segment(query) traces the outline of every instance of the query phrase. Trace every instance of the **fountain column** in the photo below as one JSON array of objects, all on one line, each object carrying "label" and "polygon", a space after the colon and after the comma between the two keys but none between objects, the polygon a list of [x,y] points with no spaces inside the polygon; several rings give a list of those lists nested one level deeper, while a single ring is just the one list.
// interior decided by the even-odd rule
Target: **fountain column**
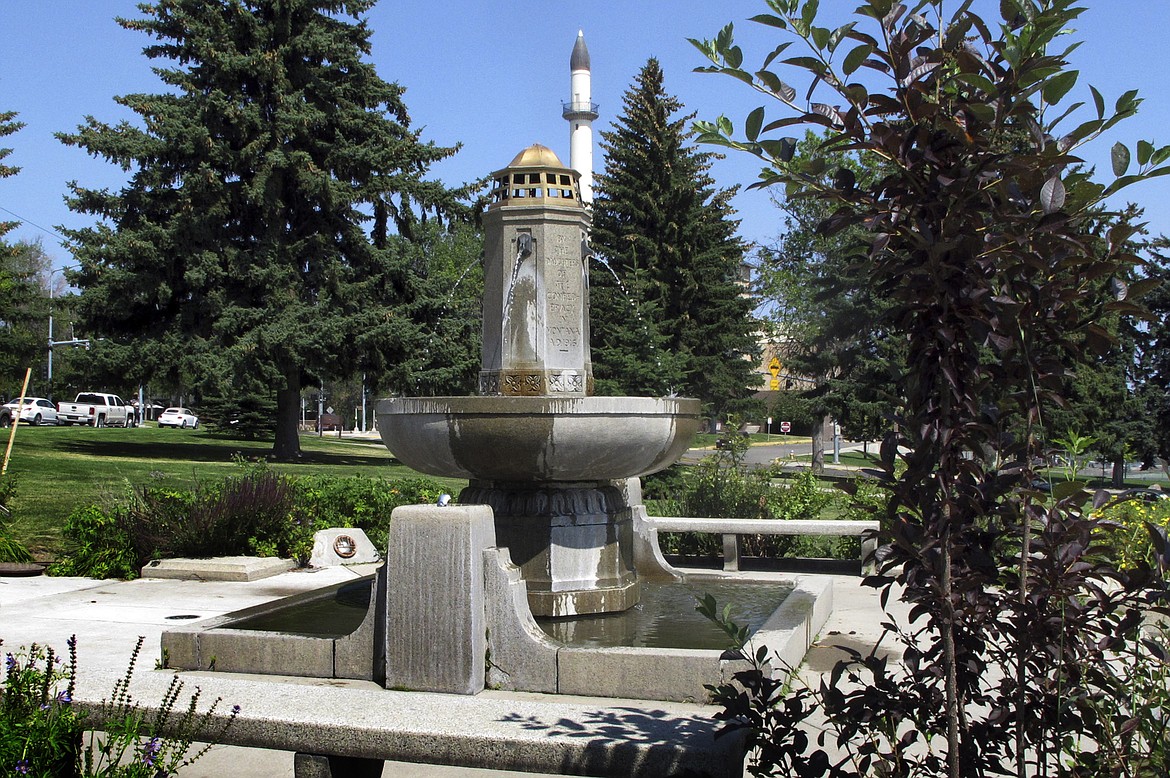
[{"label": "fountain column", "polygon": [[589,343],[589,296],[586,240],[590,213],[581,200],[578,172],[564,166],[550,150],[536,144],[520,153],[508,167],[494,173],[493,201],[485,213],[485,288],[483,308],[483,346],[478,397],[391,398],[378,403],[378,425],[384,442],[401,462],[424,473],[470,479],[458,502],[492,507],[496,539],[520,568],[534,616],[567,616],[625,610],[638,602],[639,592],[633,561],[633,511],[612,481],[649,474],[670,465],[682,455],[699,424],[699,401],[679,398],[594,397]]},{"label": "fountain column", "polygon": [[[506,169],[494,173],[493,201],[484,215],[485,261],[481,395],[515,397],[581,398],[592,394],[593,382],[589,345],[587,241],[590,215],[581,200],[579,172],[563,166],[551,150],[537,144],[521,152]],[[625,610],[639,601],[632,559],[632,514],[617,490],[605,482],[507,481],[475,479],[459,498],[460,503],[491,505],[495,515],[497,542],[507,547],[527,582],[530,606],[537,616],[560,616]]]}]

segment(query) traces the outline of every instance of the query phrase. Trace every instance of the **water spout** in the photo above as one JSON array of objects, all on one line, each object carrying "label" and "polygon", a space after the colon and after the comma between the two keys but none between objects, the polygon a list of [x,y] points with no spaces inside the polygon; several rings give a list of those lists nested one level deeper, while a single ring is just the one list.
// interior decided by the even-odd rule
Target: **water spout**
[{"label": "water spout", "polygon": [[507,332],[511,317],[516,282],[519,275],[523,260],[531,256],[533,252],[533,240],[531,235],[527,233],[520,233],[517,238],[517,251],[509,283],[506,301],[502,313],[503,332]]}]

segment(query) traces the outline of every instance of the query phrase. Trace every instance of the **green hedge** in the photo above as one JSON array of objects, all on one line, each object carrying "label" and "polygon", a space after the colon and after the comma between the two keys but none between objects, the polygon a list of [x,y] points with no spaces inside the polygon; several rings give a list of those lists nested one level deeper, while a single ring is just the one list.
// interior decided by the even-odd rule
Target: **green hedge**
[{"label": "green hedge", "polygon": [[380,550],[386,548],[391,511],[398,505],[435,502],[443,489],[437,482],[424,478],[393,480],[359,477],[309,476],[294,477],[277,474],[262,465],[244,464],[241,472],[214,484],[201,484],[193,491],[165,489],[149,485],[132,487],[124,497],[77,509],[68,517],[63,531],[68,552],[50,568],[50,574],[133,579],[152,558],[253,555],[292,558],[305,565],[311,553],[314,532],[331,527],[360,527]]}]

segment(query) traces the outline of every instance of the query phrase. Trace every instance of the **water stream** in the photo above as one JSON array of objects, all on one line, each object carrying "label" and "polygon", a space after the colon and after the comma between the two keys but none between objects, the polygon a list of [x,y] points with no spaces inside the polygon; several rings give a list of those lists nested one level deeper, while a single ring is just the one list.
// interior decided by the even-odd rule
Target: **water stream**
[{"label": "water stream", "polygon": [[478,257],[469,262],[464,266],[451,289],[446,299],[446,303],[450,303],[459,287],[472,268],[482,263],[484,259],[484,255],[482,252]]},{"label": "water stream", "polygon": [[644,337],[644,343],[654,355],[656,366],[661,368],[661,361],[657,349],[649,335],[649,330],[637,306],[628,290],[615,270],[606,258],[594,252],[589,252],[588,257],[594,259],[609,271],[638,323],[641,327]]}]

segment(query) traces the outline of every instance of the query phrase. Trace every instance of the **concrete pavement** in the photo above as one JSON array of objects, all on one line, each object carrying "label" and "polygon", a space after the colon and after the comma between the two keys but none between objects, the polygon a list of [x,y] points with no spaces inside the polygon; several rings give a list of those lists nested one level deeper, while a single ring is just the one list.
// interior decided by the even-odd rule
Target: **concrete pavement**
[{"label": "concrete pavement", "polygon": [[[145,636],[144,650],[138,664],[138,675],[153,675],[162,632],[170,625],[192,623],[276,599],[356,578],[370,572],[362,565],[357,569],[335,567],[309,571],[292,571],[253,582],[225,582],[142,579],[130,582],[102,581],[82,578],[0,577],[0,638],[4,640],[3,652],[36,642],[64,650],[66,640],[75,633],[78,637],[79,673],[82,682],[101,683],[122,674],[138,635]],[[831,647],[839,643],[861,648],[874,644],[881,635],[881,613],[876,592],[862,588],[857,577],[833,576],[835,610],[806,663],[806,673],[826,672],[840,653]],[[293,754],[286,752],[216,746],[204,759],[179,773],[187,778],[203,776],[293,776]],[[530,774],[387,762],[384,776],[418,776],[422,778],[471,778],[475,776],[517,776]],[[292,697],[311,705],[316,693],[340,682],[297,679],[282,689]],[[188,691],[201,681],[225,674],[187,673]],[[564,699],[566,709],[582,702],[612,705],[614,700]],[[521,709],[532,696],[518,695],[514,702]],[[509,698],[504,694],[498,703],[507,707]],[[248,700],[224,700],[229,704]]]}]

